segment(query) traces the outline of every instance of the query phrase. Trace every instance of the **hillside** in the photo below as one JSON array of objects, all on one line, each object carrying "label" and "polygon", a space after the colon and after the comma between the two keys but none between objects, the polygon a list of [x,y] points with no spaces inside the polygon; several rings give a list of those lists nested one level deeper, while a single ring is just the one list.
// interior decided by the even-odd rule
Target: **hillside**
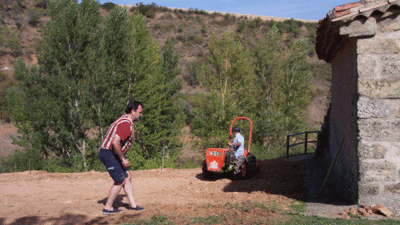
[{"label": "hillside", "polygon": [[[146,16],[147,26],[161,47],[169,36],[174,42],[176,53],[180,56],[179,65],[182,69],[181,74],[184,81],[184,86],[181,92],[188,104],[195,93],[204,92],[195,77],[195,70],[198,62],[204,61],[209,53],[207,47],[213,33],[220,35],[225,28],[234,31],[237,38],[250,48],[255,45],[274,24],[283,34],[287,45],[301,37],[309,39],[309,50],[308,59],[313,69],[313,81],[312,100],[306,115],[306,120],[309,125],[309,129],[318,129],[325,113],[329,94],[330,82],[330,66],[317,58],[314,47],[316,22],[291,19],[286,21],[284,18],[262,17],[247,15],[236,15],[228,13],[211,12],[195,9],[175,9],[162,7],[154,5],[146,5],[138,4],[137,9]],[[18,0],[16,1],[5,1],[0,5],[1,13],[0,22],[2,26],[0,35],[0,78],[2,82],[0,86],[0,119],[7,121],[5,98],[5,90],[17,82],[13,76],[13,64],[17,57],[23,57],[27,65],[32,65],[36,63],[35,45],[40,41],[41,26],[50,19],[46,13],[46,4],[49,0]],[[114,5],[110,3],[102,4],[102,16],[106,16]],[[130,11],[134,9],[130,5],[126,8]]]}]

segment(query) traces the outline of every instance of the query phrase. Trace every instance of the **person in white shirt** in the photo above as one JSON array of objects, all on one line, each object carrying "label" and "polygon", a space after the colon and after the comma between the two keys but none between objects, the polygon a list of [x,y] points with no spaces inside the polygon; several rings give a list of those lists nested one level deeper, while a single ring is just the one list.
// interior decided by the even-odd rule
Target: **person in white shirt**
[{"label": "person in white shirt", "polygon": [[232,130],[233,134],[234,132],[235,137],[232,144],[231,143],[229,147],[232,147],[234,150],[236,161],[235,169],[234,174],[237,174],[241,172],[241,165],[245,162],[246,158],[243,156],[244,152],[244,138],[240,133],[240,129],[237,127],[233,127]]}]

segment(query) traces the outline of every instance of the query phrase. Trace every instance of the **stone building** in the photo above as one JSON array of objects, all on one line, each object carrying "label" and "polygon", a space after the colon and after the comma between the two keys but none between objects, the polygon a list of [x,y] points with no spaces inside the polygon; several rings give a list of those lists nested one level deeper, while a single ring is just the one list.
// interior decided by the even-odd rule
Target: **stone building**
[{"label": "stone building", "polygon": [[400,0],[362,0],[356,2],[338,6],[331,10],[324,19],[320,20],[317,27],[316,50],[319,58],[331,64],[332,72],[331,103],[329,121],[329,147],[320,152],[326,164],[330,165],[341,142],[344,137],[342,148],[334,165],[328,184],[329,193],[343,199],[356,203],[371,197],[395,198],[399,199],[400,193]]}]

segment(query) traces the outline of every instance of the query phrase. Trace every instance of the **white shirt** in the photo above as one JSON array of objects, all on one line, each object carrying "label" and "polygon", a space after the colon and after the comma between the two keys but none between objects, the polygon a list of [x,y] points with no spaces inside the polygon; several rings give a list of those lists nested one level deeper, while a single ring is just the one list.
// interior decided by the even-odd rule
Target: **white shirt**
[{"label": "white shirt", "polygon": [[239,133],[237,133],[233,141],[233,143],[237,143],[240,142],[241,144],[240,146],[236,146],[236,145],[233,146],[235,151],[235,155],[236,159],[240,156],[244,154],[244,137]]}]

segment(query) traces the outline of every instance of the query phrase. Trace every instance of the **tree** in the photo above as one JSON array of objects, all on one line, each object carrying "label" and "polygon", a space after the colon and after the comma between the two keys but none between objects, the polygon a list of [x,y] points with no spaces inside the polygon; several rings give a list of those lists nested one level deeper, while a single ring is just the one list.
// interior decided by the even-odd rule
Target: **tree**
[{"label": "tree", "polygon": [[134,40],[130,48],[132,53],[131,57],[132,65],[132,69],[129,73],[129,95],[133,98],[141,101],[145,104],[143,116],[139,125],[135,125],[136,141],[133,152],[128,154],[135,154],[133,158],[135,168],[142,166],[148,168],[160,166],[162,155],[162,149],[168,148],[169,156],[174,157],[179,153],[181,144],[177,141],[180,136],[180,130],[184,124],[185,119],[183,105],[178,101],[179,93],[182,87],[182,81],[176,77],[180,72],[178,65],[178,56],[173,53],[173,45],[171,39],[167,39],[160,55],[158,48],[158,43],[151,35],[147,27],[143,16],[134,12],[131,18],[134,28],[132,31],[132,36]]},{"label": "tree", "polygon": [[211,56],[207,64],[203,68],[202,73],[198,74],[198,79],[203,87],[207,89],[209,93],[197,95],[194,100],[195,105],[192,130],[194,134],[203,140],[202,145],[204,148],[209,147],[225,147],[227,143],[227,132],[229,132],[229,125],[234,118],[240,116],[247,116],[252,117],[256,104],[255,94],[258,90],[254,74],[252,68],[250,55],[241,42],[236,40],[234,34],[227,30],[219,40],[214,33],[209,49]]},{"label": "tree", "polygon": [[268,151],[267,154],[270,154],[269,150],[273,147],[283,146],[286,140],[285,136],[290,133],[301,131],[306,127],[303,118],[305,110],[309,103],[310,98],[308,93],[311,83],[311,72],[306,58],[307,50],[307,42],[303,39],[298,40],[288,49],[285,44],[284,46],[282,36],[274,25],[271,31],[266,34],[263,41],[257,47],[255,53],[255,72],[262,87],[260,107],[264,110],[257,116],[260,120],[260,126],[255,134],[255,139],[267,138],[268,142],[267,147]]},{"label": "tree", "polygon": [[[129,18],[126,8],[115,7],[103,23],[99,11],[100,4],[93,0],[85,0],[79,5],[73,0],[49,1],[48,7],[51,20],[43,27],[43,40],[36,50],[39,54],[38,67],[27,68],[22,60],[18,60],[15,72],[20,82],[20,91],[14,90],[9,93],[9,108],[14,123],[18,125],[23,135],[19,139],[19,143],[41,152],[47,158],[58,156],[66,166],[87,169],[97,158],[97,150],[106,128],[123,111],[130,100],[135,99],[143,102],[145,112],[142,120],[135,124],[135,155],[142,167],[147,159],[161,159],[161,147],[168,146],[172,157],[179,151],[179,132],[184,120],[183,107],[178,100],[182,80],[176,78],[180,70],[177,66],[178,58],[173,52],[172,42],[168,40],[161,54],[158,49],[158,44],[147,29],[143,16],[135,12]],[[152,168],[159,166],[155,163]]]}]

